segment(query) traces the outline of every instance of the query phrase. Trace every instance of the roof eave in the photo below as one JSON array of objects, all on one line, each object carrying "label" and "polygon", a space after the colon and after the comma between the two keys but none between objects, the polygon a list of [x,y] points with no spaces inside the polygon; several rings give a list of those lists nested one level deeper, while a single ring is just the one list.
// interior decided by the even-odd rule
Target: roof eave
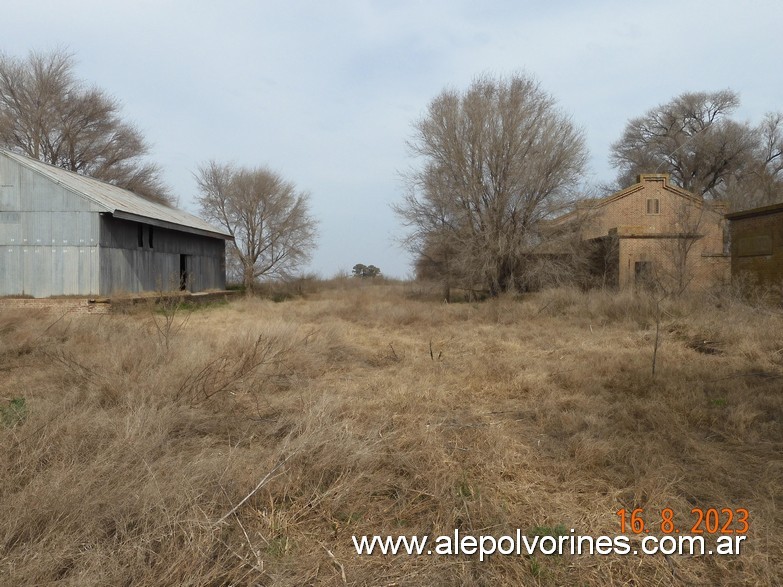
[{"label": "roof eave", "polygon": [[783,211],[783,202],[779,203],[735,212],[726,215],[726,218],[730,220],[735,220],[772,214]]},{"label": "roof eave", "polygon": [[210,237],[233,241],[234,239],[231,235],[215,231],[211,231],[194,227],[184,225],[144,216],[120,210],[114,210],[111,214],[115,218],[137,222],[168,229]]}]

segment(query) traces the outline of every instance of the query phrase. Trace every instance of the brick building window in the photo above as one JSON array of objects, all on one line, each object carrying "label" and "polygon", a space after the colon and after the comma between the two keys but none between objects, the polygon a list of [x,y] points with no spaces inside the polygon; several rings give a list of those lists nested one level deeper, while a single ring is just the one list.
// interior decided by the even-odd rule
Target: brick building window
[{"label": "brick building window", "polygon": [[656,215],[660,213],[659,198],[650,198],[652,199],[647,199],[646,203],[647,207],[647,215]]}]

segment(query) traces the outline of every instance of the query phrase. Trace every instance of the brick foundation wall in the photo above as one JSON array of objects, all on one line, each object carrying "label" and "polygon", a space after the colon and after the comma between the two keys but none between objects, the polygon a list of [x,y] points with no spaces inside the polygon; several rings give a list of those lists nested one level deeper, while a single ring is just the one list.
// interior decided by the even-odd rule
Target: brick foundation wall
[{"label": "brick foundation wall", "polygon": [[55,298],[47,299],[7,298],[0,298],[0,311],[15,309],[19,309],[35,311],[40,310],[55,313],[100,314],[106,314],[110,312],[111,305],[107,300],[93,301],[81,298],[77,299],[71,299],[67,298],[59,299]]},{"label": "brick foundation wall", "polygon": [[[41,310],[53,313],[102,314],[109,314],[113,309],[120,310],[141,303],[146,303],[151,300],[156,301],[154,296],[130,296],[116,299],[102,298],[93,299],[81,298],[0,298],[0,311],[21,309],[35,311]],[[236,296],[237,292],[233,291],[220,291],[218,292],[202,292],[193,294],[187,293],[182,293],[183,302],[201,304],[228,300]]]}]

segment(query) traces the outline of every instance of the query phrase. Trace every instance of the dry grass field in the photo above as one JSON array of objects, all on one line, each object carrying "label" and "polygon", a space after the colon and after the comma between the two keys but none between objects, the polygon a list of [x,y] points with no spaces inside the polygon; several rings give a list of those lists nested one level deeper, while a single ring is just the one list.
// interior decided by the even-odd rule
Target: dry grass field
[{"label": "dry grass field", "polygon": [[[559,290],[477,303],[442,304],[407,285],[361,286],[356,284],[278,303],[254,298],[177,314],[167,331],[164,314],[143,310],[104,317],[0,312],[0,585],[586,585],[777,585],[783,580],[783,312],[719,297],[663,303],[656,377],[651,372],[656,320],[650,300],[629,294]],[[351,535],[479,534],[551,534],[619,535],[618,509],[642,508],[653,522],[667,506],[683,527],[692,523],[691,508],[748,508],[751,526],[740,556],[493,556],[481,563],[476,556],[357,556]]]}]

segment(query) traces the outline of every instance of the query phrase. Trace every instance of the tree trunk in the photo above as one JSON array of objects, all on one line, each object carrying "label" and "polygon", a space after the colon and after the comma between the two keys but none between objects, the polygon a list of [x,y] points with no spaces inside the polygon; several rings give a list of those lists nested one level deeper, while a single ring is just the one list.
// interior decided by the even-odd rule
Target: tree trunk
[{"label": "tree trunk", "polygon": [[445,279],[443,285],[443,298],[446,303],[450,303],[451,301],[450,290],[450,283],[448,279]]},{"label": "tree trunk", "polygon": [[253,293],[254,289],[255,283],[254,269],[252,265],[250,266],[243,266],[243,282],[245,289],[245,293],[249,295]]}]

